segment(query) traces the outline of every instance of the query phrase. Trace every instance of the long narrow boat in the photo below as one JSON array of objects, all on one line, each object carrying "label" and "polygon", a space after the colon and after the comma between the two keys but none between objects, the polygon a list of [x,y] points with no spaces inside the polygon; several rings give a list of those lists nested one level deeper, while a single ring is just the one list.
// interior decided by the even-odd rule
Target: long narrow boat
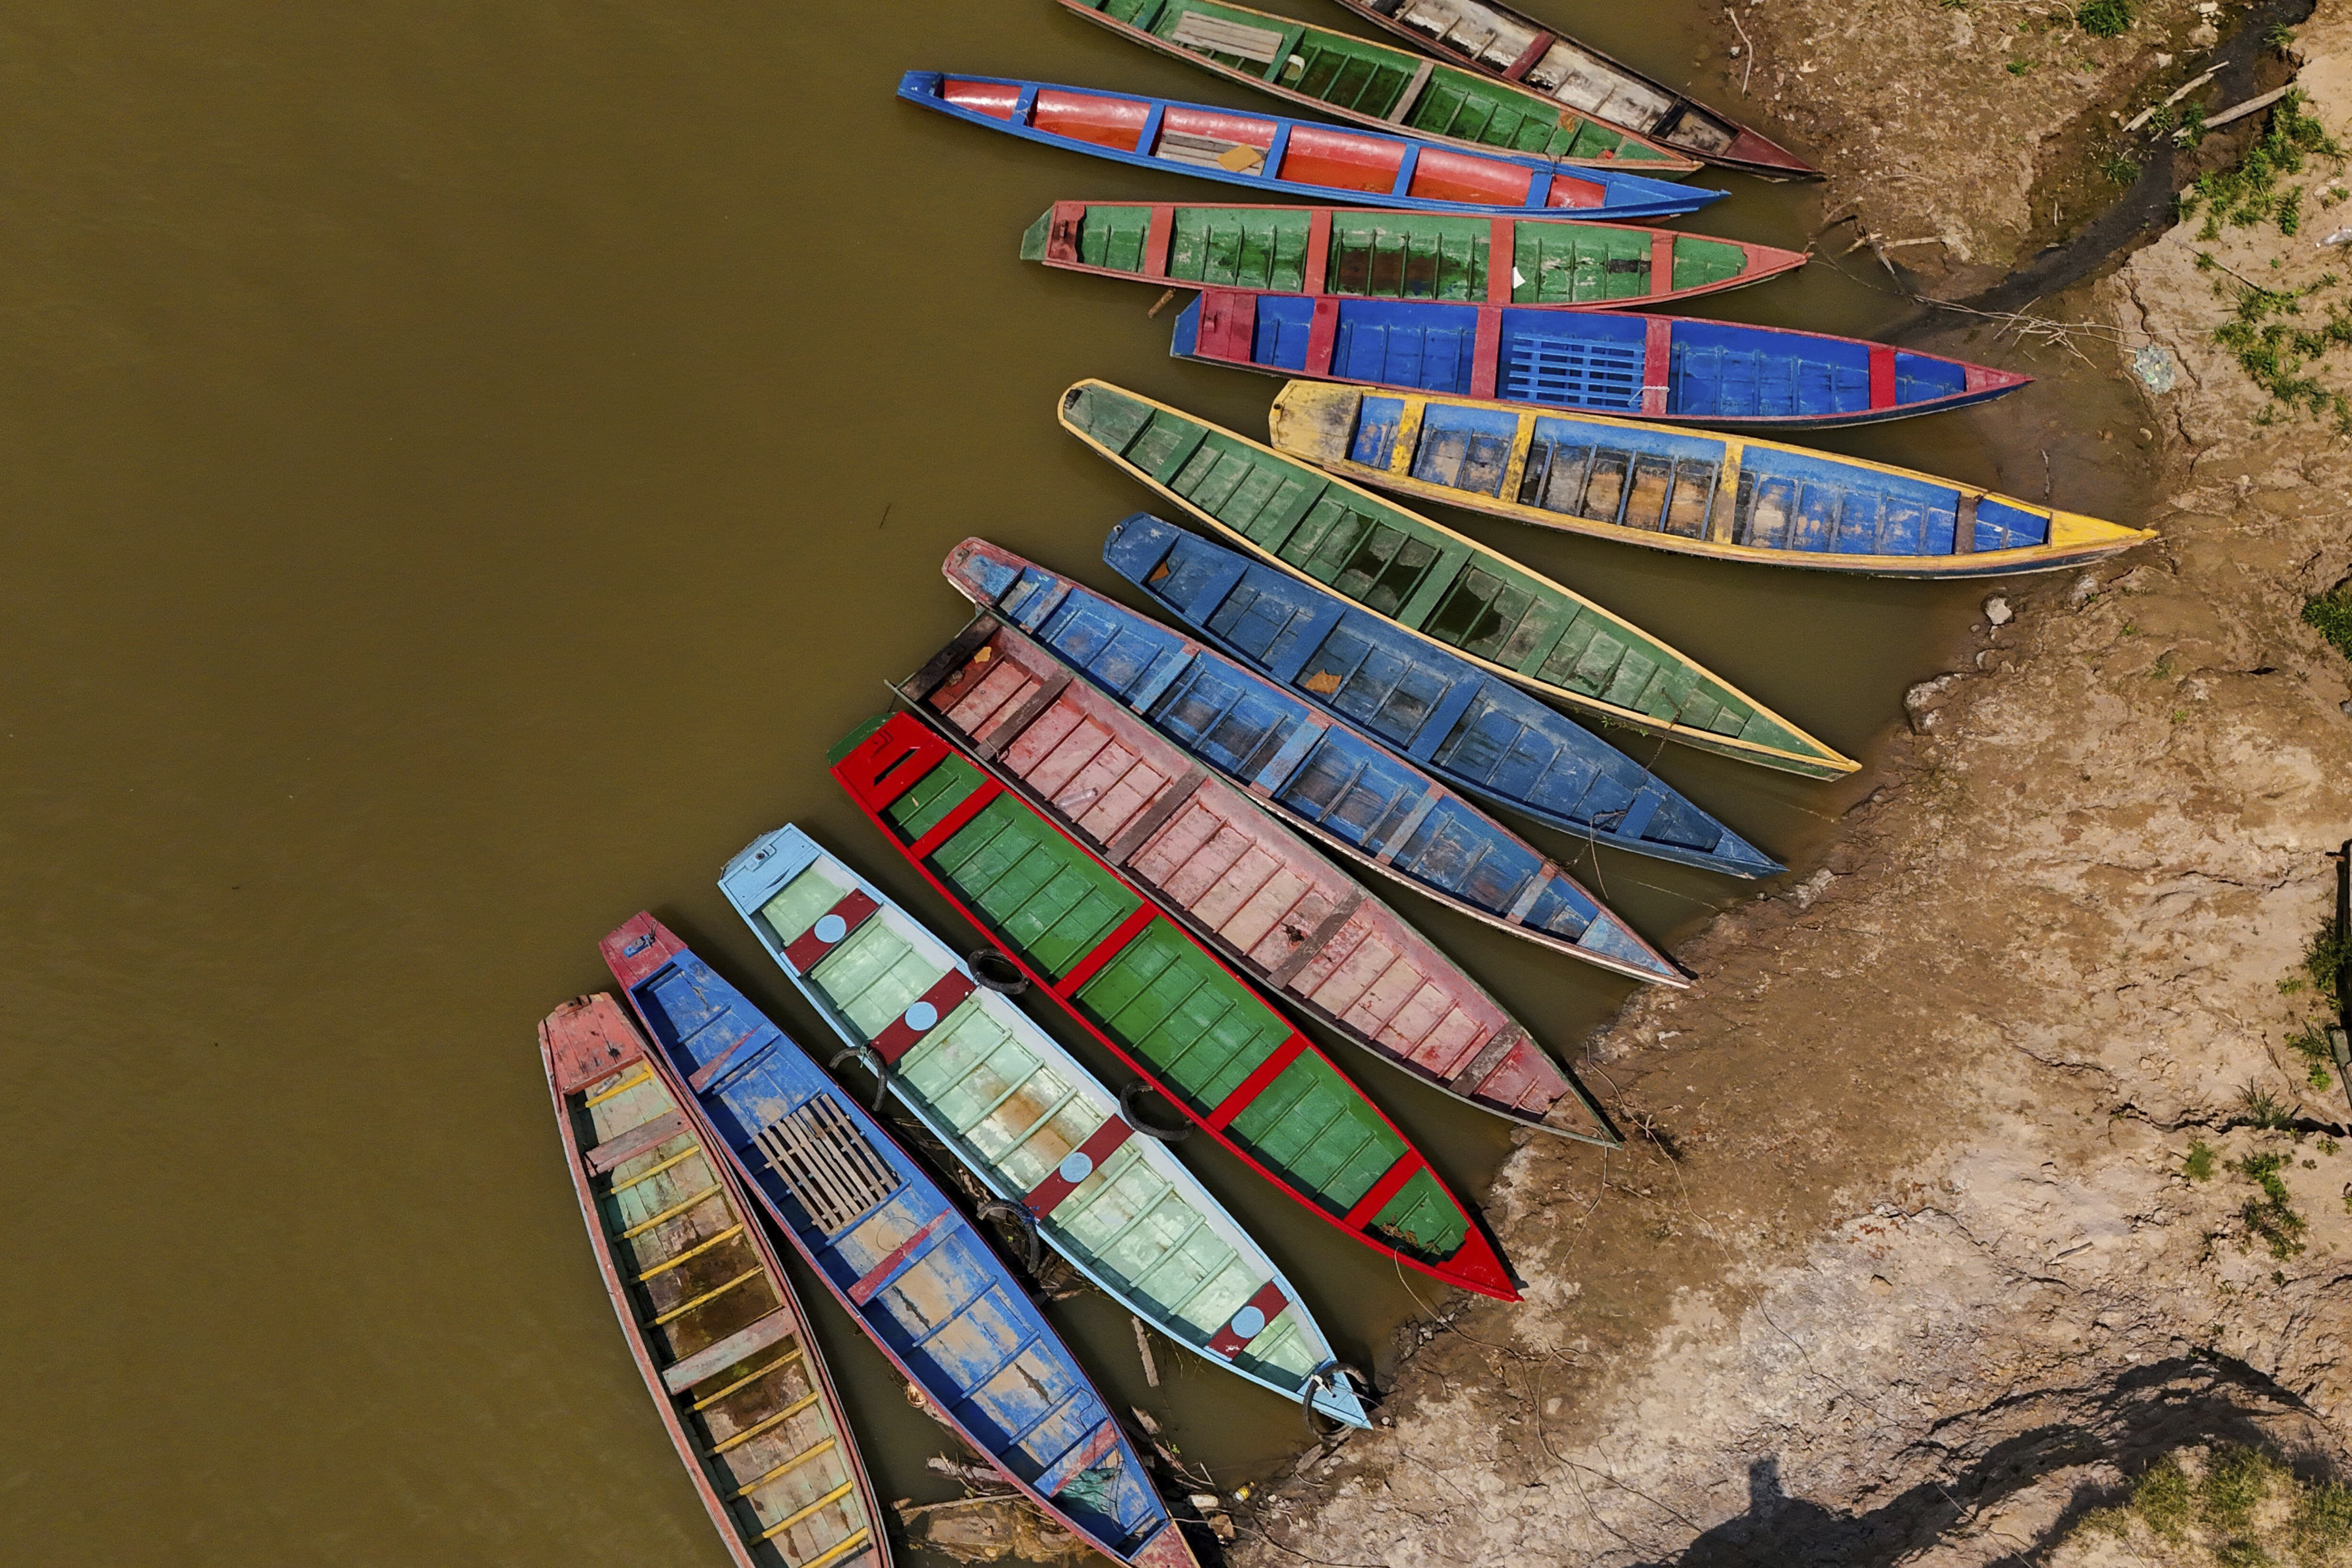
[{"label": "long narrow boat", "polygon": [[1318,299],[1256,291],[1205,288],[1176,320],[1171,353],[1201,362],[1420,393],[1723,427],[1822,428],[1875,423],[1957,408],[1999,397],[2029,383],[2028,376],[1862,340],[1794,330],[1650,314],[1575,312],[1454,301]]},{"label": "long narrow boat", "polygon": [[568,1167],[604,1285],[628,1343],[679,1457],[738,1568],[887,1568],[891,1559],[877,1501],[848,1425],[793,1290],[732,1173],[650,1064],[642,1037],[613,997],[597,994],[561,1006],[540,1025],[539,1040]]},{"label": "long narrow boat", "polygon": [[1044,213],[1023,236],[1021,257],[1055,268],[1177,286],[1242,289],[1318,299],[1444,300],[1556,310],[1595,310],[1682,300],[1759,283],[1804,265],[1804,254],[1772,247],[1633,226],[1542,217],[1482,217],[1356,208],[1063,201]]},{"label": "long narrow boat", "polygon": [[1223,1145],[1313,1212],[1368,1245],[1445,1282],[1508,1301],[1518,1299],[1498,1251],[1421,1152],[1313,1044],[1130,883],[968,762],[915,716],[901,711],[867,722],[832,750],[834,777],[927,880],[982,930],[1043,993]]},{"label": "long narrow boat", "polygon": [[[917,712],[976,763],[1095,854],[1132,879],[1235,971],[1371,1055],[1467,1103],[1517,1122],[1611,1147],[1623,1143],[1596,1102],[1493,997],[1378,898],[1235,786],[1204,767],[1012,626],[984,616],[898,690]],[[1683,985],[1682,973],[1605,909],[1590,922],[1579,956],[1635,979]]]},{"label": "long narrow boat", "polygon": [[1662,641],[1528,568],[1348,481],[1162,404],[1094,379],[1069,387],[1058,406],[1064,426],[1142,482],[1269,563],[1329,589],[1411,633],[1423,643],[1612,723],[1772,768],[1815,777],[1835,777],[1859,766]]},{"label": "long narrow boat", "polygon": [[924,1396],[931,1413],[953,1427],[1032,1501],[1113,1561],[1145,1568],[1196,1568],[1194,1558],[1112,1412],[1053,1327],[984,1237],[903,1148],[763,1014],[648,914],[640,914],[603,940],[603,956],[652,1037],[661,1074],[694,1116],[698,1134],[721,1148],[744,1186],[854,1320]]},{"label": "long narrow boat", "polygon": [[1558,101],[1718,165],[1776,177],[1818,177],[1819,172],[1763,135],[1590,47],[1561,37],[1531,18],[1494,0],[1336,0],[1339,4],[1441,58],[1474,68],[1492,79],[1521,84]]},{"label": "long narrow boat", "polygon": [[760,837],[726,866],[719,887],[802,994],[849,1047],[869,1053],[888,1088],[999,1200],[1015,1205],[1037,1236],[1128,1310],[1203,1359],[1356,1427],[1370,1425],[1360,1399],[1294,1284],[1164,1143],[1137,1131],[1119,1111],[1118,1096],[1006,996],[981,984],[948,944],[795,826]]},{"label": "long narrow boat", "polygon": [[[1769,877],[1783,868],[1622,753],[1502,682],[1439,723],[1407,641],[1391,668],[1371,672],[1384,696],[1371,703],[1326,679],[1310,684],[1296,641],[1283,639],[1276,664],[1237,662],[989,542],[969,538],[949,553],[942,571],[977,605],[1013,622],[1202,763],[1233,779],[1317,840],[1464,912],[1546,946],[1580,942],[1601,908],[1562,868],[1430,774],[1591,842],[1743,878]],[[1166,524],[1139,513],[1116,527],[1105,552],[1115,567],[1146,552],[1140,530]],[[1395,631],[1350,609],[1341,621],[1369,642]],[[1138,584],[1180,617],[1190,612],[1161,596],[1166,580],[1138,572]],[[1298,584],[1247,563],[1242,579]],[[1360,723],[1396,737],[1402,754],[1353,728]]]},{"label": "long narrow boat", "polygon": [[2075,566],[2117,553],[2156,537],[2154,532],[2024,501],[1885,464],[1746,437],[1721,437],[1620,419],[1559,416],[1473,400],[1370,394],[1326,383],[1292,381],[1277,395],[1268,417],[1275,450],[1416,500],[1437,500],[1533,525],[1720,559],[1901,578],[1978,577]]},{"label": "long narrow boat", "polygon": [[1405,138],[1196,104],[1024,80],[917,71],[903,77],[898,96],[986,128],[1139,167],[1173,171],[1287,197],[1432,212],[1643,219],[1687,214],[1723,195],[1596,166],[1563,167],[1544,159],[1498,153],[1473,153]]},{"label": "long narrow boat", "polygon": [[1700,160],[1657,146],[1620,125],[1607,123],[1534,90],[1389,45],[1218,0],[1059,0],[1066,8],[1137,43],[1311,110],[1377,130],[1402,132],[1438,143],[1478,151],[1499,150],[1530,154],[1570,165],[1622,166],[1655,177],[1677,178],[1701,168]]}]

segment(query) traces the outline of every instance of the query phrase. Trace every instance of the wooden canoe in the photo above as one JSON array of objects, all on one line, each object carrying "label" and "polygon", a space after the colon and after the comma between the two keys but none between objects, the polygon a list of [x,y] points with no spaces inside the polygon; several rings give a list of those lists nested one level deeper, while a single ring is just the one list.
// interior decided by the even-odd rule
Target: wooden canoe
[{"label": "wooden canoe", "polygon": [[738,1568],[886,1568],[891,1558],[877,1501],[801,1305],[730,1169],[649,1062],[642,1037],[613,997],[597,994],[561,1006],[539,1026],[541,1049],[572,1179],[605,1287],[635,1359],[688,1474]]},{"label": "wooden canoe", "polygon": [[[1404,722],[1412,697],[1391,706],[1386,694],[1405,676],[1423,681],[1411,640],[1374,617],[1349,610],[1309,652],[1330,648],[1343,626],[1370,643],[1381,635],[1398,641],[1396,662],[1363,688],[1384,695],[1364,703],[1341,682],[1311,684],[1296,640],[1285,639],[1274,664],[1253,635],[1256,659],[1229,658],[1079,584],[982,540],[968,539],[950,552],[942,571],[975,605],[1013,623],[1195,758],[1241,784],[1304,833],[1426,896],[1538,943],[1559,948],[1611,941],[1612,930],[1592,931],[1602,909],[1570,875],[1506,827],[1439,784],[1432,773],[1587,841],[1752,879],[1784,869],[1628,757],[1506,683],[1495,682],[1444,721]],[[1174,576],[1159,577],[1145,531],[1168,526],[1139,512],[1113,528],[1105,559],[1133,580],[1171,616],[1223,626],[1205,592],[1167,596]],[[1320,592],[1246,561],[1230,590]],[[1360,723],[1396,737],[1397,751],[1353,727]]]},{"label": "wooden canoe", "polygon": [[1494,80],[1514,82],[1608,122],[1626,126],[1664,145],[1721,166],[1773,177],[1819,177],[1819,171],[1755,131],[1590,47],[1556,34],[1526,15],[1491,0],[1336,0],[1349,10],[1412,42],[1419,49],[1476,70]]},{"label": "wooden canoe", "polygon": [[1193,1556],[1110,1408],[1007,1265],[917,1162],[793,1041],[649,914],[640,914],[603,940],[604,957],[653,1040],[652,1058],[709,1143],[722,1149],[745,1189],[845,1310],[926,1399],[930,1413],[955,1429],[1031,1502],[1116,1562],[1143,1568],[1197,1568]]},{"label": "wooden canoe", "polygon": [[[1597,1103],[1492,996],[1377,897],[1271,814],[1010,625],[984,616],[898,690],[918,714],[1067,834],[1141,886],[1238,973],[1374,1057],[1466,1103],[1517,1122],[1613,1148],[1623,1144]],[[1682,974],[1605,910],[1596,921],[1623,958],[1597,942],[1576,955],[1633,978],[1681,985]]]},{"label": "wooden canoe", "polygon": [[983,931],[1046,996],[1232,1152],[1313,1212],[1360,1241],[1443,1281],[1507,1301],[1519,1299],[1499,1254],[1481,1226],[1404,1134],[1310,1042],[1136,887],[966,760],[914,715],[898,711],[867,722],[832,750],[834,777],[926,879]]},{"label": "wooden canoe", "polygon": [[1142,46],[1331,118],[1474,151],[1502,150],[1547,158],[1563,165],[1622,167],[1656,178],[1679,178],[1701,168],[1700,160],[1656,145],[1621,125],[1608,123],[1530,89],[1391,46],[1219,0],[1059,0],[1065,8]]},{"label": "wooden canoe", "polygon": [[1012,79],[908,72],[900,82],[898,97],[975,124],[1035,142],[1126,163],[1244,186],[1274,196],[1432,212],[1631,219],[1672,216],[1696,210],[1723,195],[1604,168],[1563,169],[1546,160],[1499,153],[1473,153],[1407,138],[1197,104]]},{"label": "wooden canoe", "polygon": [[1021,257],[1052,267],[1179,287],[1231,288],[1322,299],[1442,300],[1564,310],[1596,310],[1683,300],[1758,283],[1804,265],[1804,254],[1772,247],[1628,225],[1532,217],[1494,218],[1356,208],[1066,201],[1055,204],[1024,234]]},{"label": "wooden canoe", "polygon": [[1058,409],[1064,426],[1133,476],[1231,540],[1305,581],[1317,583],[1412,633],[1422,643],[1609,722],[1769,767],[1814,777],[1836,777],[1859,766],[1679,652],[1579,595],[1475,542],[1308,464],[1108,383],[1088,379],[1066,390]]},{"label": "wooden canoe", "polygon": [[1181,357],[1283,375],[1298,375],[1437,395],[1496,400],[1514,406],[1594,413],[1736,430],[1746,427],[1822,428],[1877,423],[1962,407],[2006,395],[2032,380],[2029,376],[1862,340],[1807,331],[1653,314],[1572,312],[1450,301],[1309,298],[1207,288],[1176,319],[1171,353]]},{"label": "wooden canoe", "polygon": [[870,1049],[888,1088],[997,1198],[1021,1207],[1040,1237],[1129,1312],[1208,1362],[1353,1426],[1370,1426],[1362,1404],[1301,1296],[1260,1247],[1160,1140],[1136,1136],[1112,1091],[1003,994],[979,984],[952,948],[801,829],[789,825],[757,840],[725,867],[719,887],[804,997],[849,1047]]},{"label": "wooden canoe", "polygon": [[1723,437],[1627,420],[1555,415],[1475,400],[1372,394],[1326,383],[1292,381],[1276,395],[1268,422],[1275,450],[1418,500],[1436,500],[1533,525],[1720,559],[1900,578],[1979,577],[2076,566],[2117,553],[2156,537],[2154,532],[2028,502],[1874,461],[1740,437]]}]

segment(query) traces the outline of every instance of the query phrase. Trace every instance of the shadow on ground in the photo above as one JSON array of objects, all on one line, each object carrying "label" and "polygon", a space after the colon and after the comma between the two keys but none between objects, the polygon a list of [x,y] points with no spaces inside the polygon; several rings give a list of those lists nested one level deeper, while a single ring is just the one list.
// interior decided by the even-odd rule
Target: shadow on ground
[{"label": "shadow on ground", "polygon": [[[1749,1503],[1746,1512],[1706,1531],[1677,1557],[1650,1560],[1643,1568],[1776,1568],[1798,1563],[1819,1568],[1861,1568],[1895,1563],[2061,1471],[2101,1462],[2134,1477],[2158,1455],[2195,1442],[2257,1444],[2294,1453],[2302,1447],[2281,1424],[2298,1425],[2309,1418],[2295,1396],[2250,1367],[2226,1361],[2179,1358],[2135,1370],[2106,1392],[2053,1391],[2008,1402],[2011,1407],[2032,1402],[2096,1401],[2082,1420],[2045,1425],[2003,1440],[1964,1467],[1906,1488],[1880,1507],[1853,1513],[1785,1494],[1778,1456],[1760,1456],[1749,1465]],[[2086,1510],[2117,1500],[2114,1489],[2079,1483],[2056,1518],[2031,1539],[1993,1537],[1987,1544],[2031,1562],[2064,1537]],[[1964,1441],[1967,1424],[2000,1418],[1999,1405],[1939,1423],[1938,1436],[1890,1457],[1890,1466],[1924,1462],[1940,1471],[1937,1450]]]}]

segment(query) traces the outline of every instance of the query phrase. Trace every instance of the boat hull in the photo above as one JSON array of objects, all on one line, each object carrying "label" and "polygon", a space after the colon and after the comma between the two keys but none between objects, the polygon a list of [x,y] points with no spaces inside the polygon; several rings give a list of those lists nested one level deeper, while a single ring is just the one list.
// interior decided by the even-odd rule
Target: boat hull
[{"label": "boat hull", "polygon": [[[1784,868],[1601,739],[1534,704],[1567,732],[1544,730],[1528,742],[1517,729],[1543,721],[1537,713],[1513,717],[1513,727],[1488,731],[1475,703],[1394,733],[1402,752],[1355,726],[1373,721],[1331,705],[1332,693],[1304,685],[1305,663],[1286,657],[1277,668],[1227,657],[988,542],[969,538],[949,553],[942,572],[974,605],[1015,625],[1197,760],[1232,778],[1316,841],[1461,912],[1557,951],[1570,944],[1599,904],[1559,866],[1432,776],[1440,773],[1462,791],[1526,814],[1580,840],[1746,879],[1770,876]],[[1105,556],[1117,571],[1153,553],[1126,536],[1160,521],[1139,512],[1114,528]],[[1163,598],[1149,565],[1132,571],[1139,586],[1179,620],[1189,613]],[[1441,824],[1426,848],[1402,830],[1409,821]],[[1497,695],[1533,703],[1506,685]],[[1233,574],[1235,587],[1261,567]],[[1551,753],[1539,768],[1524,759]]]},{"label": "boat hull", "polygon": [[1312,1043],[1125,879],[969,763],[911,713],[874,720],[834,748],[830,762],[836,782],[930,885],[980,927],[1035,987],[1227,1149],[1314,1213],[1365,1244],[1443,1281],[1508,1301],[1518,1298],[1493,1241],[1416,1148]]},{"label": "boat hull", "polygon": [[1059,0],[1066,9],[1129,40],[1306,110],[1378,131],[1396,131],[1466,151],[1517,151],[1571,166],[1624,167],[1654,178],[1676,179],[1701,169],[1701,160],[1663,148],[1633,132],[1509,82],[1431,60],[1423,55],[1219,0]]},{"label": "boat hull", "polygon": [[[1444,33],[1402,19],[1425,8],[1379,0],[1335,0],[1357,16],[1408,40],[1420,49],[1495,79],[1534,86],[1571,104],[1588,100],[1589,110],[1714,164],[1773,178],[1819,178],[1820,172],[1759,132],[1580,42],[1559,36],[1521,13],[1489,0],[1426,8],[1449,23]],[[1468,36],[1482,37],[1482,48],[1465,49],[1444,35],[1455,31],[1461,20],[1473,20]]]},{"label": "boat hull", "polygon": [[1878,423],[1965,407],[2014,392],[2032,378],[1947,358],[1830,334],[1635,312],[1565,315],[1558,310],[1433,300],[1310,300],[1265,292],[1206,288],[1177,318],[1171,349],[1174,356],[1284,376],[1304,376],[1413,393],[1496,401],[1514,406],[1738,430],[1749,428],[1814,429]]},{"label": "boat hull", "polygon": [[632,1352],[681,1459],[738,1568],[887,1568],[891,1559],[877,1500],[800,1302],[726,1159],[711,1154],[702,1133],[649,1060],[643,1038],[614,998],[600,994],[566,1004],[540,1025],[541,1051],[572,1179],[604,1282]]},{"label": "boat hull", "polygon": [[1058,413],[1064,426],[1139,480],[1266,563],[1356,603],[1436,649],[1600,720],[1760,765],[1812,777],[1837,777],[1859,766],[1669,646],[1572,591],[1475,542],[1308,463],[1121,388],[1090,379],[1066,391]]},{"label": "boat hull", "polygon": [[1130,1313],[1207,1362],[1355,1427],[1370,1422],[1297,1289],[1164,1144],[1135,1134],[1115,1095],[1005,995],[979,984],[950,947],[803,831],[790,825],[756,840],[721,872],[719,889],[799,991],[849,1047],[871,1052],[887,1087],[998,1200],[1019,1207],[1040,1238]]},{"label": "boat hull", "polygon": [[1555,310],[1605,310],[1675,302],[1751,286],[1804,265],[1803,253],[1755,244],[1629,225],[1532,217],[1486,217],[1355,208],[1065,201],[1056,203],[1024,233],[1021,257],[1053,268],[1177,287],[1244,289],[1307,298],[1447,300]]},{"label": "boat hull", "polygon": [[1134,166],[1183,174],[1280,196],[1418,211],[1624,220],[1675,216],[1696,210],[1724,195],[1599,168],[1559,169],[1545,161],[1494,153],[1475,153],[1368,132],[1198,105],[1023,80],[915,71],[902,78],[898,97],[976,125]]},{"label": "boat hull", "polygon": [[650,1058],[706,1137],[717,1141],[747,1191],[841,1305],[924,1397],[929,1413],[954,1429],[1033,1504],[1117,1563],[1159,1565],[1192,1562],[1181,1534],[1108,1405],[1018,1281],[980,1233],[896,1140],[772,1023],[649,914],[640,914],[603,940],[603,955],[651,1040]]},{"label": "boat hull", "polygon": [[1883,464],[1744,437],[1674,429],[1650,423],[1457,399],[1373,394],[1318,382],[1292,381],[1276,395],[1268,421],[1274,448],[1326,470],[1420,501],[1439,501],[1540,527],[1708,558],[1855,574],[1918,579],[1983,577],[2069,568],[2105,559],[2153,539],[2156,534]]},{"label": "boat hull", "polygon": [[[1283,819],[1131,714],[1015,628],[984,616],[898,690],[912,710],[1086,847],[1150,892],[1226,963],[1291,1010],[1317,1020],[1370,1055],[1453,1097],[1513,1121],[1614,1148],[1622,1144],[1596,1102],[1500,1005],[1381,900],[1285,826]],[[1630,978],[1680,984],[1683,975],[1612,913],[1598,909],[1577,955]]]}]

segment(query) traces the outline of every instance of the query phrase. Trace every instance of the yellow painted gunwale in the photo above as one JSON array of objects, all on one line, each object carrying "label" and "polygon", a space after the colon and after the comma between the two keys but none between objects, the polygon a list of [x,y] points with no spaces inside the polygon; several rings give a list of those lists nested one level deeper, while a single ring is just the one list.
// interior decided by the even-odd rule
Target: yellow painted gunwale
[{"label": "yellow painted gunwale", "polygon": [[1530,679],[1506,666],[1464,652],[1386,616],[1380,618],[1450,656],[1475,665],[1530,692],[1565,701],[1616,723],[1705,750],[1812,777],[1833,778],[1857,771],[1860,765],[1661,638],[1530,567],[1324,468],[1243,436],[1205,418],[1099,378],[1086,378],[1066,388],[1056,405],[1056,417],[1066,429],[1156,493],[1163,495],[1254,556],[1324,592],[1330,590],[1168,488],[1069,420],[1066,411],[1076,394],[1093,386],[1202,426],[1243,445],[1325,476],[1334,485],[1361,497],[1371,505],[1404,514],[1420,525],[1561,595],[1682,660],[1759,712],[1817,749],[1811,755],[1658,721],[1646,713],[1591,699],[1567,689]]},{"label": "yellow painted gunwale", "polygon": [[[1359,478],[1382,489],[1559,531],[1718,560],[1922,580],[1993,575],[2004,571],[2057,570],[2123,552],[2157,538],[2157,532],[2027,501],[1955,480],[1874,460],[1838,455],[1839,461],[1894,477],[1940,486],[2050,518],[2050,542],[2038,546],[1961,554],[1904,557],[1845,552],[1790,552],[1664,533],[1559,513],[1451,489],[1348,459],[1314,458],[1282,446],[1283,423],[1294,406],[1370,396],[1398,398],[1402,404],[1396,450],[1409,456],[1427,404],[1512,413],[1519,417],[1503,490],[1511,494],[1527,459],[1536,419],[1546,417],[1719,441],[1725,448],[1724,471],[1734,475],[1751,447],[1821,457],[1810,448],[1718,431],[1658,424],[1567,409],[1538,411],[1521,404],[1424,395],[1307,379],[1291,379],[1277,393],[1268,415],[1274,451],[1336,475]],[[1894,568],[1895,562],[1921,563],[1916,566]]]}]

